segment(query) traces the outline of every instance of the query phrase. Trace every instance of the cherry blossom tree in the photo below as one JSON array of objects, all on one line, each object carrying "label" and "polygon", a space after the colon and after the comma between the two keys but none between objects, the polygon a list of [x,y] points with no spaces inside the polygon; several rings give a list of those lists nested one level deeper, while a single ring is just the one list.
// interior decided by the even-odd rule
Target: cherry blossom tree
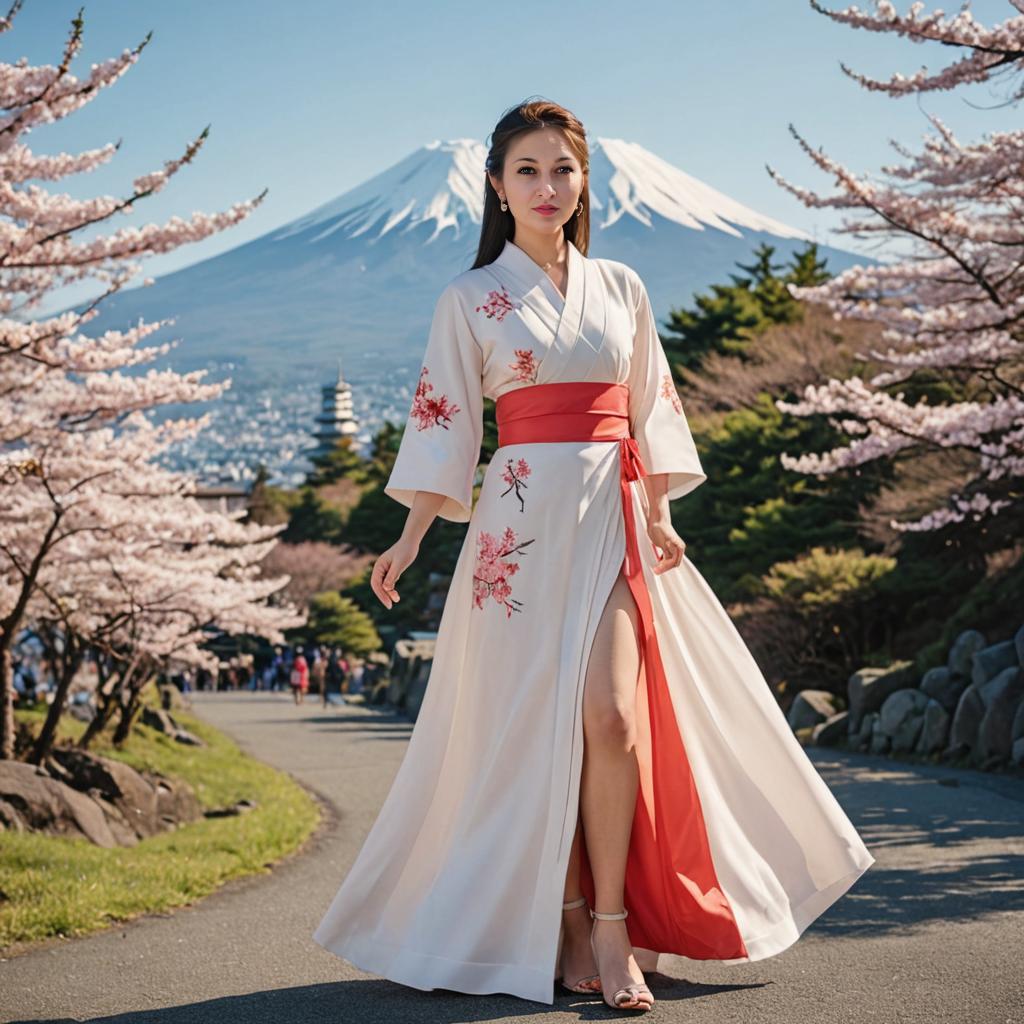
[{"label": "cherry blossom tree", "polygon": [[[144,413],[159,406],[216,399],[231,382],[201,383],[206,370],[183,374],[167,369],[133,372],[166,354],[171,344],[141,345],[170,319],[91,337],[81,329],[97,315],[97,304],[129,282],[139,269],[138,259],[211,235],[246,218],[266,193],[220,213],[119,230],[83,241],[73,235],[132,208],[134,202],[158,191],[198,152],[207,130],[161,170],[135,179],[130,195],[79,200],[28,183],[57,180],[110,161],[117,144],[82,153],[36,156],[22,140],[35,126],[68,117],[132,67],[149,38],[136,48],[92,67],[83,81],[70,73],[71,60],[80,49],[83,21],[79,11],[59,67],[0,63],[0,618],[0,758],[14,754],[10,649],[19,631],[37,615],[63,629],[69,641],[117,655],[124,721],[130,722],[146,667],[171,661],[210,662],[201,645],[207,629],[256,633],[278,641],[282,631],[304,621],[292,607],[275,607],[269,599],[288,579],[258,579],[259,565],[281,528],[239,524],[236,516],[204,511],[195,497],[196,480],[160,467],[155,460],[167,447],[204,429],[210,417],[180,418],[155,425]],[[52,291],[85,279],[102,282],[105,290],[82,311],[34,319],[30,315]],[[0,23],[0,32],[9,31],[22,2],[16,0]]]},{"label": "cherry blossom tree", "polygon": [[[937,496],[924,496],[905,518],[889,521],[894,531],[932,531],[951,524],[999,521],[997,533],[1012,533],[1024,499],[1024,383],[1021,318],[1024,307],[1024,131],[993,132],[975,144],[959,140],[938,116],[928,116],[935,130],[918,154],[893,141],[904,162],[882,168],[890,180],[881,182],[857,175],[808,143],[790,126],[791,132],[814,163],[835,178],[840,193],[826,198],[787,182],[769,166],[771,176],[809,207],[859,211],[863,218],[844,221],[840,231],[906,243],[910,256],[882,266],[855,266],[819,286],[789,288],[796,298],[824,304],[836,318],[877,324],[879,344],[859,356],[880,370],[866,380],[859,376],[807,386],[800,401],[775,401],[780,410],[800,416],[824,414],[850,441],[828,452],[783,456],[783,466],[804,473],[825,475],[884,458],[895,462],[946,455],[955,469]],[[877,0],[873,14],[852,6],[834,12],[811,0],[813,9],[847,26],[899,35],[917,43],[933,41],[960,53],[935,73],[895,74],[884,82],[841,68],[862,87],[894,97],[938,91],[1021,73],[1024,56],[1024,0],[1010,0],[1018,14],[989,29],[974,20],[966,5],[957,15],[923,14],[924,3],[913,3],[904,16],[887,0]],[[1016,82],[1007,100],[1016,104],[1024,92]]]},{"label": "cherry blossom tree", "polygon": [[288,582],[288,577],[258,578],[264,558],[277,542],[274,535],[283,528],[240,523],[244,510],[228,514],[204,510],[191,495],[171,495],[160,499],[134,497],[136,508],[115,531],[87,530],[75,535],[54,549],[36,585],[27,616],[35,623],[50,621],[60,628],[63,670],[50,714],[31,758],[40,762],[49,747],[74,671],[87,651],[107,656],[108,684],[99,695],[99,712],[80,744],[85,746],[118,709],[122,713],[118,734],[126,733],[138,708],[142,686],[157,666],[192,665],[216,669],[218,660],[201,646],[211,628],[222,632],[260,635],[278,644],[285,641],[283,630],[302,625],[305,620],[291,605],[272,607],[265,602]]}]

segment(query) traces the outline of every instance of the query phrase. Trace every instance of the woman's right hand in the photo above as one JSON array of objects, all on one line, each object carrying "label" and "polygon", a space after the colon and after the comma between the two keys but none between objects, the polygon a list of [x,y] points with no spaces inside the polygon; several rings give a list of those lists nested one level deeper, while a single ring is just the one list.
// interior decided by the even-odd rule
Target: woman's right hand
[{"label": "woman's right hand", "polygon": [[419,543],[404,536],[378,557],[371,573],[371,588],[385,606],[389,610],[400,598],[395,586],[405,569],[414,562],[419,550]]}]

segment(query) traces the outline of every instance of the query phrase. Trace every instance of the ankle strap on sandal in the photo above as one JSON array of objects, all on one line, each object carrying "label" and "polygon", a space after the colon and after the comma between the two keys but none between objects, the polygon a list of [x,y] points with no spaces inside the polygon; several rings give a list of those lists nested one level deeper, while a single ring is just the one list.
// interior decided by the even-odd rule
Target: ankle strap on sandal
[{"label": "ankle strap on sandal", "polygon": [[566,902],[563,902],[562,906],[563,910],[575,909],[586,905],[586,900],[585,896],[578,897],[578,899]]},{"label": "ankle strap on sandal", "polygon": [[614,913],[610,914],[606,913],[601,913],[591,909],[590,911],[592,918],[607,920],[619,920],[627,918],[628,910],[624,909],[621,913]]}]

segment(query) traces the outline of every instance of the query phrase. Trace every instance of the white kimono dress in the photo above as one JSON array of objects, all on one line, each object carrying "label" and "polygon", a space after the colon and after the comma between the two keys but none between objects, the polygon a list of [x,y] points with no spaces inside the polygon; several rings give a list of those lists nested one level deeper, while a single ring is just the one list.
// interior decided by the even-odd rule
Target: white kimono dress
[{"label": "white kimono dress", "polygon": [[[552,1004],[566,870],[578,815],[583,747],[582,700],[588,657],[601,614],[627,552],[618,442],[589,440],[502,445],[486,468],[475,508],[472,495],[482,437],[482,399],[543,383],[587,381],[629,385],[629,428],[648,474],[667,473],[669,498],[685,496],[705,480],[641,279],[617,260],[585,258],[571,242],[565,299],[541,267],[510,240],[494,263],[458,275],[438,298],[409,419],[385,492],[408,507],[419,489],[446,495],[439,515],[469,525],[442,613],[428,686],[403,759],[373,827],[312,937],[322,946],[366,971],[415,988],[510,994]],[[751,962],[781,953],[875,861],[805,753],[728,614],[690,559],[656,576],[657,552],[642,532],[639,549],[668,693],[650,695],[638,684],[638,748],[656,749],[655,770],[641,773],[625,886],[626,925],[634,948],[730,963]],[[646,496],[640,481],[632,482],[633,519],[643,532]],[[581,885],[592,904],[594,891],[584,844]],[[652,695],[664,710],[653,734],[647,712]]]}]

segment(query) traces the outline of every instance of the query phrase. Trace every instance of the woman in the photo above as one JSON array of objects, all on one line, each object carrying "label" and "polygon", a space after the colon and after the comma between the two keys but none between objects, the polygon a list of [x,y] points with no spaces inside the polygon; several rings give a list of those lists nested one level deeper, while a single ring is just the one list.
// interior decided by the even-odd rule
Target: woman
[{"label": "woman", "polygon": [[[401,598],[397,586],[435,515],[469,524],[441,619],[428,687],[407,751],[377,820],[313,937],[326,948],[371,972],[417,988],[509,993],[551,1004],[555,978],[572,991],[599,992],[613,1007],[645,1011],[654,1003],[639,963],[654,967],[659,952],[740,964],[781,953],[875,861],[796,739],[747,648],[672,527],[668,505],[706,480],[658,335],[646,288],[632,268],[611,259],[589,259],[588,152],[584,129],[572,114],[551,102],[530,102],[509,111],[495,129],[488,159],[481,241],[476,264],[446,286],[437,304],[410,416],[385,492],[410,509],[401,537],[373,566],[372,589],[388,609]],[[484,396],[495,399],[500,441],[472,508]]]},{"label": "woman", "polygon": [[304,698],[309,686],[309,667],[301,645],[297,649],[290,675],[290,683],[292,688],[295,704],[304,704]]}]

